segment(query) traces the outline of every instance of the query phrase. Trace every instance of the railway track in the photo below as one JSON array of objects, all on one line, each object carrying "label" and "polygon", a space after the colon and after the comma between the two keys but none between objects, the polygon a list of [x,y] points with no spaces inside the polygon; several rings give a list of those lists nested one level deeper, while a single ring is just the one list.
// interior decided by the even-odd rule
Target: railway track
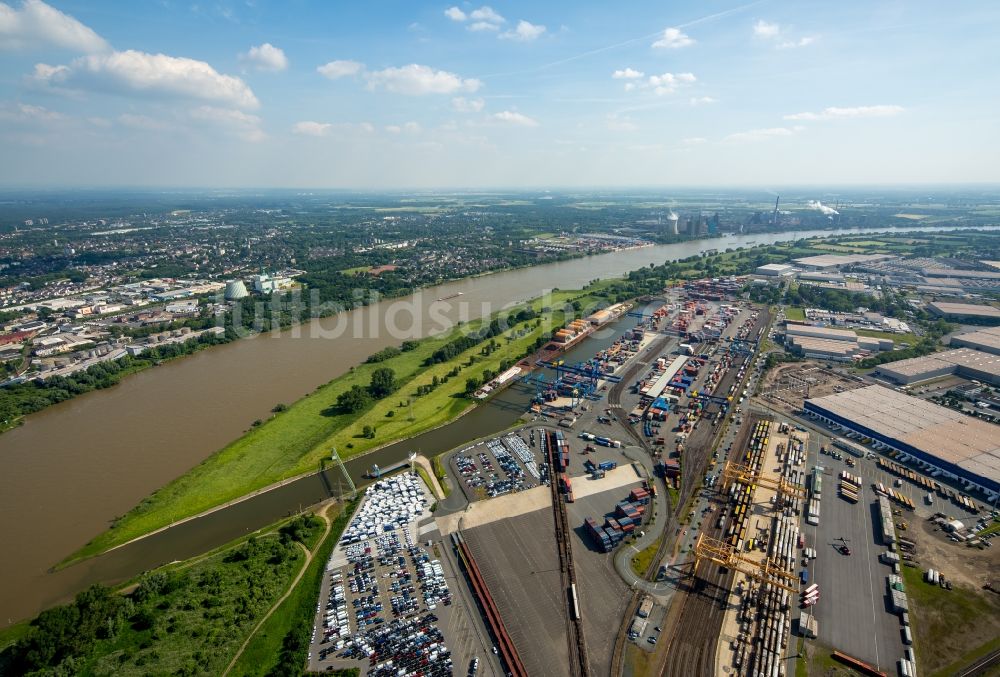
[{"label": "railway track", "polygon": [[582,622],[582,616],[576,591],[576,579],[570,539],[571,531],[565,504],[560,489],[563,474],[559,469],[554,433],[546,431],[547,443],[547,452],[550,470],[552,499],[561,576],[567,612],[567,636],[569,651],[571,674],[575,677],[586,677],[590,674],[589,662]]},{"label": "railway track", "polygon": [[[682,611],[672,629],[671,644],[667,646],[666,659],[667,665],[657,672],[668,675],[714,675],[715,648],[724,610],[723,604],[727,598],[733,574],[722,570],[717,566],[705,563],[706,570],[701,577],[692,572],[692,581],[704,581],[702,588],[710,588],[720,592],[721,599],[716,599],[714,595],[699,594],[693,597],[691,592],[705,593],[702,589],[688,591],[682,603]],[[688,439],[681,468],[681,485],[677,506],[680,510],[689,503],[707,467],[710,455],[718,443],[725,428],[708,425],[699,425]],[[654,342],[619,382],[609,391],[608,400],[620,421],[627,415],[620,405],[620,394],[640,369],[648,366],[647,355],[659,352],[668,337],[663,340]],[[663,559],[679,531],[677,512],[667,500],[667,513],[664,517],[664,539],[644,576],[648,579]],[[622,671],[629,621],[637,609],[641,595],[636,592],[632,597],[617,636],[612,660],[612,675],[620,675]],[[734,363],[719,385],[717,392],[726,392],[737,377],[739,366]],[[763,309],[750,333],[754,334],[769,327],[771,318],[768,309]],[[747,418],[734,445],[735,450],[745,447],[747,434],[755,424]],[[673,640],[680,628],[699,628],[699,633],[686,632],[674,651]],[[648,451],[645,441],[632,426],[625,426],[632,436],[638,438],[642,447]],[[716,627],[713,632],[707,634],[702,630],[709,625]],[[749,368],[739,385],[746,382],[750,374]],[[713,637],[710,647],[706,645],[706,636]],[[754,357],[759,352],[759,342]],[[688,606],[692,599],[698,600]]]},{"label": "railway track", "polygon": [[[692,569],[689,589],[685,592],[680,613],[672,627],[662,674],[705,675],[715,675],[715,656],[726,605],[733,580],[734,573],[709,562],[702,562],[700,571]],[[716,516],[727,504],[726,496],[719,496],[715,502],[715,510],[707,519],[710,526],[703,530],[706,535],[721,540],[725,537],[725,522],[721,528],[716,528]],[[745,449],[751,433],[760,417],[750,415],[734,443],[734,449]],[[699,633],[688,632],[689,628],[699,628]],[[736,461],[743,462],[746,456],[740,456]]]},{"label": "railway track", "polygon": [[981,675],[992,674],[987,671],[1000,664],[1000,648],[979,659],[971,665],[957,672],[955,677],[977,677]]}]

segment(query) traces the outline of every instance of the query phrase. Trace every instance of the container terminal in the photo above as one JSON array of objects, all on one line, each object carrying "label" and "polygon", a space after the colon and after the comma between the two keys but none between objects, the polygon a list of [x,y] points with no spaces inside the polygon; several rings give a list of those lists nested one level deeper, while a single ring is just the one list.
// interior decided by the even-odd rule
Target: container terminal
[{"label": "container terminal", "polygon": [[[566,326],[534,357],[475,394],[485,400],[508,386],[528,393],[530,402],[516,427],[444,452],[440,459],[450,494],[436,497],[403,464],[377,472],[379,484],[404,476],[406,509],[391,501],[366,499],[344,537],[359,539],[335,550],[321,599],[311,660],[319,670],[358,666],[363,674],[461,674],[529,675],[716,674],[791,675],[803,640],[828,648],[833,661],[862,674],[922,674],[913,642],[912,611],[904,569],[917,565],[916,552],[941,547],[906,531],[908,522],[935,509],[946,498],[982,520],[983,506],[947,485],[970,476],[932,476],[932,466],[856,427],[834,418],[843,396],[787,412],[772,410],[756,394],[763,371],[760,353],[773,319],[770,311],[737,298],[728,280],[698,280]],[[983,524],[932,516],[927,521],[965,544]],[[616,327],[625,316],[637,321],[590,353],[587,340],[598,326]],[[979,472],[994,450],[964,447],[955,467]],[[941,559],[925,579],[950,582],[962,572]],[[874,418],[892,397],[866,407]],[[852,402],[866,395],[852,383]],[[912,439],[934,434],[919,428]]]}]

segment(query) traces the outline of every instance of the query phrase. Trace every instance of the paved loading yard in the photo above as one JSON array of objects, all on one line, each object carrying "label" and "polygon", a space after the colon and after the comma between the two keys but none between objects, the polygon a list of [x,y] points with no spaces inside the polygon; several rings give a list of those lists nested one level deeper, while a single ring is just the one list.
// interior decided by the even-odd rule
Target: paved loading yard
[{"label": "paved loading yard", "polygon": [[615,631],[627,607],[629,590],[615,570],[613,554],[599,552],[582,525],[586,517],[593,517],[603,524],[604,515],[611,512],[616,502],[627,499],[629,491],[642,483],[637,482],[617,489],[585,497],[567,505],[569,523],[573,529],[571,538],[584,631],[592,675],[609,675],[611,670],[611,659],[616,638]]},{"label": "paved loading yard", "polygon": [[528,673],[532,675],[564,675],[569,673],[569,661],[565,596],[561,588],[558,554],[554,538],[554,517],[550,507],[467,530],[463,533],[497,605],[503,621]]},{"label": "paved loading yard", "polygon": [[[819,584],[820,601],[814,608],[819,627],[819,641],[875,665],[888,672],[894,672],[896,662],[903,654],[900,617],[889,612],[886,600],[886,578],[891,572],[890,567],[879,562],[878,555],[887,549],[882,543],[874,494],[870,487],[871,463],[860,463],[854,468],[848,468],[845,463],[817,453],[821,441],[810,436],[808,470],[818,463],[828,470],[824,476],[819,527],[802,524],[808,545],[816,549],[819,557],[810,563],[810,581]],[[858,504],[854,505],[839,497],[837,493],[838,475],[841,470],[849,470],[866,480]],[[837,551],[841,537],[846,539],[853,555],[846,556]]]}]

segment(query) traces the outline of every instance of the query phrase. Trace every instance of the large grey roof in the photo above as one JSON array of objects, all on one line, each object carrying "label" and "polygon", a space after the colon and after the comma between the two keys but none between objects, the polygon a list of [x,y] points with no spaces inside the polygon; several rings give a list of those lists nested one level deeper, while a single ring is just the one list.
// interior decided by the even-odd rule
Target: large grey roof
[{"label": "large grey roof", "polygon": [[863,426],[884,436],[905,443],[931,456],[936,457],[994,481],[1000,481],[1000,427],[924,400],[878,385],[874,385],[808,400],[811,405]]}]

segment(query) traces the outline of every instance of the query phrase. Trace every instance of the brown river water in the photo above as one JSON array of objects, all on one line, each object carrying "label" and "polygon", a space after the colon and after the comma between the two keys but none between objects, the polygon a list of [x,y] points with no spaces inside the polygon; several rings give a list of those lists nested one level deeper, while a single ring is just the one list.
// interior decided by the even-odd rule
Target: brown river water
[{"label": "brown river water", "polygon": [[[474,319],[511,303],[536,297],[553,288],[578,288],[595,279],[616,277],[646,265],[682,258],[707,250],[775,242],[831,233],[824,230],[729,237],[622,251],[454,282],[426,289],[407,299],[387,301],[311,322],[293,330],[235,341],[131,376],[116,387],[83,395],[28,417],[24,425],[0,436],[0,627],[37,614],[40,610],[64,601],[92,582],[119,582],[162,563],[193,556],[337,492],[335,474],[314,475],[57,572],[50,569],[107,527],[110,521],[241,434],[255,419],[266,418],[275,403],[291,403],[344,372],[381,348],[446,329],[459,320]],[[374,461],[384,466],[402,459],[411,448],[430,456],[508,426],[523,412],[530,393],[517,385],[449,425],[347,463],[356,482]],[[609,332],[605,339],[590,339],[576,349],[582,360],[614,337]],[[460,291],[463,295],[436,302]]]}]

